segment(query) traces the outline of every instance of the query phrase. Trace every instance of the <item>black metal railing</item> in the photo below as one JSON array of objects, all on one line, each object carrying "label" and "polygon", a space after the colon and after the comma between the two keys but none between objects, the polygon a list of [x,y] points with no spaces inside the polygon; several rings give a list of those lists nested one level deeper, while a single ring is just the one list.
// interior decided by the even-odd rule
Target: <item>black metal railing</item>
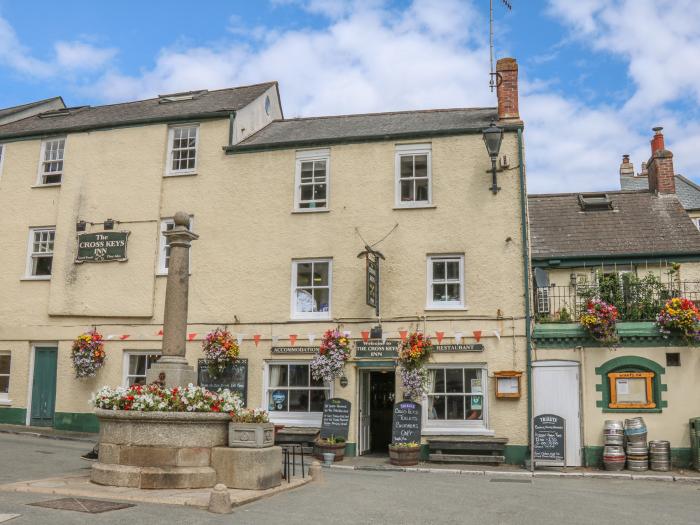
[{"label": "black metal railing", "polygon": [[568,286],[551,285],[546,287],[534,287],[534,308],[537,322],[577,322],[580,316],[586,309],[588,302],[592,299],[600,299],[617,307],[620,321],[654,321],[666,301],[673,297],[684,297],[700,305],[700,281],[673,282],[663,283],[658,280],[645,280],[641,279],[634,282],[621,281],[612,283],[601,282],[594,285],[583,282]]}]

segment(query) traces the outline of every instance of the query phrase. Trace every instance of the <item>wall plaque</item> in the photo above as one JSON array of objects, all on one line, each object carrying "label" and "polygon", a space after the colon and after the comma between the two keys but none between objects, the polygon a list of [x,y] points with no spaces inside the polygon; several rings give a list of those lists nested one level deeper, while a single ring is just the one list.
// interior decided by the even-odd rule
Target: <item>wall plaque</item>
[{"label": "wall plaque", "polygon": [[357,341],[355,344],[355,354],[357,358],[369,357],[374,358],[396,358],[398,355],[398,351],[399,341],[395,340],[388,340],[384,341],[378,340],[369,340],[365,343],[364,341]]},{"label": "wall plaque", "polygon": [[78,233],[77,238],[78,246],[75,263],[94,262],[102,262],[127,261],[127,242],[130,231],[104,231],[93,233]]},{"label": "wall plaque", "polygon": [[314,354],[319,351],[319,347],[313,346],[274,346],[270,349],[272,354]]},{"label": "wall plaque", "polygon": [[439,344],[437,345],[433,345],[433,352],[440,353],[448,353],[471,352],[480,352],[484,351],[484,344]]},{"label": "wall plaque", "polygon": [[533,460],[546,462],[561,463],[565,463],[565,419],[559,416],[552,414],[543,414],[535,417],[533,427]]},{"label": "wall plaque", "polygon": [[396,444],[403,443],[420,443],[421,439],[421,405],[411,401],[403,401],[395,404],[393,410],[392,439],[392,443]]},{"label": "wall plaque", "polygon": [[333,398],[325,401],[324,403],[320,436],[322,438],[327,438],[332,436],[337,437],[341,437],[346,440],[348,439],[351,405],[349,401],[339,398]]},{"label": "wall plaque", "polygon": [[247,406],[247,395],[248,363],[247,359],[240,358],[233,364],[228,366],[220,377],[212,377],[209,372],[206,359],[198,359],[198,385],[212,391],[216,391],[220,389],[228,389],[239,394],[244,406]]}]

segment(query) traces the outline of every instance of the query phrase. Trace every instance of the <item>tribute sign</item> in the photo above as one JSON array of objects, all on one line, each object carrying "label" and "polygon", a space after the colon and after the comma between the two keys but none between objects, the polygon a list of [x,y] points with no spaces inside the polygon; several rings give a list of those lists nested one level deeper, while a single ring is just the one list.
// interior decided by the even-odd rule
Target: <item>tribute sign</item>
[{"label": "tribute sign", "polygon": [[355,344],[355,349],[356,357],[387,358],[396,358],[398,355],[398,351],[399,341],[395,340],[388,340],[384,341],[378,340],[368,340],[367,342],[361,341],[357,341]]},{"label": "tribute sign", "polygon": [[222,375],[217,377],[212,377],[209,372],[206,359],[198,359],[198,385],[212,391],[216,391],[220,389],[226,389],[239,394],[243,403],[243,406],[247,406],[248,359],[239,359],[233,364],[227,366]]},{"label": "tribute sign", "polygon": [[484,351],[484,344],[439,344],[437,345],[433,345],[432,351],[438,353],[448,353],[471,352],[480,352]]},{"label": "tribute sign", "polygon": [[351,403],[346,400],[338,398],[334,398],[324,401],[322,420],[320,434],[320,438],[327,438],[332,436],[337,437],[341,437],[346,440],[348,438],[351,407]]},{"label": "tribute sign", "polygon": [[415,443],[420,443],[421,437],[421,405],[411,401],[403,401],[395,404],[393,410],[392,443],[396,444]]},{"label": "tribute sign", "polygon": [[533,460],[538,461],[565,463],[565,419],[559,416],[551,414],[535,416],[533,426]]},{"label": "tribute sign", "polygon": [[102,262],[123,261],[127,261],[127,242],[130,231],[105,231],[96,233],[79,233],[77,236],[78,248],[75,261],[77,263],[92,262]]}]

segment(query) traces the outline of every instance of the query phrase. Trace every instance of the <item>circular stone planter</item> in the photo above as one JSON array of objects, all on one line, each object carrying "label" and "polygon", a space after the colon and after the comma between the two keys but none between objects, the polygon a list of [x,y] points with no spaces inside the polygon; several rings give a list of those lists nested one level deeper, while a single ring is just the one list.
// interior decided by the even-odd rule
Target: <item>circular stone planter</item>
[{"label": "circular stone planter", "polygon": [[420,446],[412,447],[396,447],[390,444],[389,449],[390,463],[394,465],[403,466],[411,466],[419,464],[420,450],[421,450]]},{"label": "circular stone planter", "polygon": [[211,447],[228,446],[228,426],[230,419],[229,414],[186,412],[146,412],[96,409],[95,413],[100,422],[99,449],[99,460],[92,466],[91,480],[97,484],[141,488],[200,488],[213,487],[216,482],[216,472],[211,465]]},{"label": "circular stone planter", "polygon": [[345,442],[341,443],[331,444],[319,442],[317,441],[314,447],[314,457],[319,460],[324,461],[323,453],[334,453],[335,455],[334,461],[337,462],[344,460],[345,446]]}]

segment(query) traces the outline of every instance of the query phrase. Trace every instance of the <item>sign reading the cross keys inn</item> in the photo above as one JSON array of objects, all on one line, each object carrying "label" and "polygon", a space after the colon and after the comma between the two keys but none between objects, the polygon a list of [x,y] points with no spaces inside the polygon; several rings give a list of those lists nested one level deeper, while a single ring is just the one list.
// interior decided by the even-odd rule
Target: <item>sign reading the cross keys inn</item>
[{"label": "sign reading the cross keys inn", "polygon": [[77,237],[78,246],[75,263],[94,262],[102,262],[123,261],[127,261],[127,242],[130,231],[105,231],[93,233],[79,233]]},{"label": "sign reading the cross keys inn", "polygon": [[380,340],[368,340],[366,343],[362,341],[358,341],[355,343],[356,357],[361,358],[365,357],[376,358],[396,358],[398,355],[398,350],[399,340],[388,340],[384,341]]}]

